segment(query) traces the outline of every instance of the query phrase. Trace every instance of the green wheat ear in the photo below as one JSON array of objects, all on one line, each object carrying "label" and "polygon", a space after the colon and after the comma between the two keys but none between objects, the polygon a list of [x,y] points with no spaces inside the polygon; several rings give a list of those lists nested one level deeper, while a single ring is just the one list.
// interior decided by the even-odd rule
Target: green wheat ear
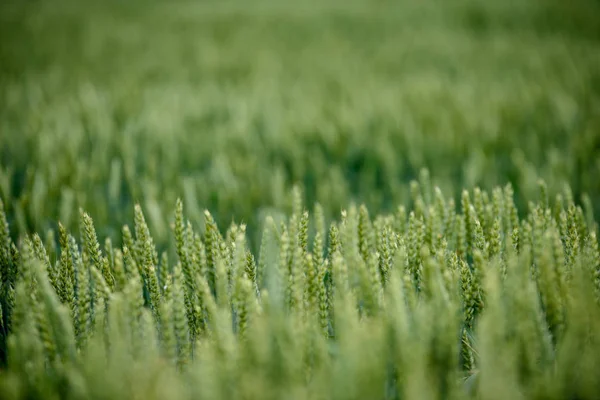
[{"label": "green wheat ear", "polygon": [[77,316],[75,328],[78,344],[81,348],[85,345],[90,334],[91,327],[92,311],[91,273],[89,265],[85,265],[75,240],[71,235],[69,242],[71,253],[73,256],[77,284],[76,288],[77,304]]},{"label": "green wheat ear", "polygon": [[58,272],[56,268],[51,264],[50,259],[48,255],[41,239],[39,235],[36,232],[31,239],[32,249],[36,258],[41,261],[44,268],[45,272],[49,278],[51,284],[54,290],[58,290],[59,281]]},{"label": "green wheat ear", "polygon": [[301,248],[305,255],[308,251],[308,229],[309,213],[306,211],[304,211],[300,218],[299,224],[298,241]]},{"label": "green wheat ear", "polygon": [[493,223],[490,234],[489,251],[489,258],[493,258],[501,255],[503,239],[502,240],[501,221],[500,217],[496,217]]},{"label": "green wheat ear", "polygon": [[369,212],[364,204],[359,207],[358,234],[358,238],[359,250],[362,257],[365,262],[370,259],[370,255],[375,249],[375,237],[371,220],[370,221]]},{"label": "green wheat ear", "polygon": [[6,273],[6,269],[9,265],[10,247],[11,242],[10,235],[9,227],[8,223],[5,209],[4,204],[0,198],[0,263],[3,272]]},{"label": "green wheat ear", "polygon": [[150,235],[150,231],[145,219],[144,214],[140,205],[136,204],[134,208],[134,221],[136,240],[134,245],[137,255],[136,261],[145,266],[153,265],[154,266],[158,265],[158,257],[152,236]]},{"label": "green wheat ear", "polygon": [[93,266],[99,270],[102,270],[102,257],[99,243],[97,237],[95,228],[91,217],[80,208],[79,211],[81,235],[81,240],[83,244],[84,253],[91,262]]},{"label": "green wheat ear", "polygon": [[205,226],[204,243],[206,247],[207,271],[207,278],[209,286],[213,292],[216,290],[216,275],[217,263],[221,256],[221,243],[222,239],[217,227],[216,223],[208,210],[204,210]]},{"label": "green wheat ear", "polygon": [[2,200],[0,198],[0,311],[2,314],[0,317],[0,328],[4,332],[10,330],[12,309],[14,308],[15,294],[15,288],[17,276],[16,260],[12,252],[12,242],[10,236],[10,230],[7,219],[6,214]]},{"label": "green wheat ear", "polygon": [[[174,228],[176,251],[180,261],[178,265],[180,266],[184,281],[179,283],[184,291],[184,301],[190,333],[194,336],[198,333],[200,322],[196,320],[194,309],[197,299],[195,281],[196,274],[200,272],[204,273],[205,256],[203,246],[199,239],[196,239],[190,223],[187,227],[184,227],[183,204],[179,198],[176,205]],[[168,262],[167,254],[164,252],[163,260],[160,271],[161,281],[166,286],[169,279]]]},{"label": "green wheat ear", "polygon": [[190,263],[188,251],[189,250],[186,242],[185,233],[185,227],[183,211],[183,204],[181,200],[177,198],[176,206],[174,228],[173,230],[174,232],[175,243],[177,254],[181,263],[182,263],[183,268],[189,270],[190,267],[189,264]]}]

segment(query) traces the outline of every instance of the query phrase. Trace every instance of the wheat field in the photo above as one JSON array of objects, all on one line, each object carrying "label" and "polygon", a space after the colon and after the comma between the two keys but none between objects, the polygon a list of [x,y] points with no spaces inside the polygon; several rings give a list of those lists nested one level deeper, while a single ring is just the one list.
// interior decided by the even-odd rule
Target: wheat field
[{"label": "wheat field", "polygon": [[280,0],[236,0],[28,1],[6,0],[0,4],[0,398],[13,399],[564,399],[600,399],[600,252],[597,239],[600,191],[600,4],[596,1],[369,0],[284,2]]}]

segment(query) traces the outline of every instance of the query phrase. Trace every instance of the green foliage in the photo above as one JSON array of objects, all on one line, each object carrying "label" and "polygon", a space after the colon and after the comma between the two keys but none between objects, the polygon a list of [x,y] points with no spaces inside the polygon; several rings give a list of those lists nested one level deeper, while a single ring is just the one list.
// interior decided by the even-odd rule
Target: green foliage
[{"label": "green foliage", "polygon": [[[498,1],[460,0],[407,2],[354,0],[342,7],[337,0],[314,3],[310,13],[302,6],[284,7],[276,1],[260,1],[256,8],[237,1],[217,6],[209,2],[179,2],[172,6],[157,0],[120,2],[72,1],[26,3],[7,0],[0,7],[0,192],[11,221],[13,238],[22,233],[44,233],[59,219],[71,232],[77,229],[79,206],[93,215],[99,235],[118,240],[120,227],[132,220],[133,205],[141,203],[160,249],[169,239],[168,218],[178,196],[185,200],[187,216],[195,224],[202,224],[202,209],[209,209],[218,224],[229,225],[232,216],[249,224],[251,247],[260,241],[262,216],[273,210],[289,210],[288,193],[295,183],[303,185],[306,204],[321,203],[325,217],[329,220],[351,201],[367,205],[371,213],[390,212],[411,200],[409,180],[426,180],[422,200],[430,202],[436,185],[455,198],[464,187],[488,189],[511,181],[519,210],[538,194],[537,178],[546,179],[545,197],[553,198],[567,182],[577,203],[587,197],[586,215],[600,212],[600,189],[594,176],[600,175],[597,128],[600,122],[597,104],[600,96],[598,3],[591,0],[575,0],[564,6],[558,1],[526,0],[515,4]],[[493,221],[478,215],[485,233]],[[61,44],[73,37],[79,38],[66,47]],[[429,176],[420,176],[423,167],[429,168]]]},{"label": "green foliage", "polygon": [[[600,257],[596,236],[571,203],[557,214],[567,221],[563,237],[548,201],[535,202],[520,222],[525,235],[517,251],[510,242],[511,236],[499,235],[501,221],[511,219],[511,209],[504,207],[494,220],[487,238],[472,205],[456,213],[458,220],[471,220],[472,257],[448,241],[437,222],[433,241],[425,239],[423,217],[443,219],[431,211],[449,202],[437,188],[430,203],[423,199],[425,215],[419,217],[411,210],[407,231],[399,231],[392,219],[377,216],[372,223],[365,206],[344,209],[331,237],[339,242],[318,261],[303,245],[308,229],[325,230],[321,216],[313,227],[307,211],[281,225],[281,238],[273,238],[273,219],[265,225],[260,257],[263,261],[262,279],[257,281],[252,252],[246,248],[246,228],[232,223],[224,237],[209,212],[205,212],[207,234],[202,237],[191,226],[184,239],[182,203],[178,200],[173,238],[179,255],[173,265],[166,256],[158,263],[152,234],[144,226],[141,208],[135,207],[138,259],[146,264],[143,277],[130,268],[130,276],[111,288],[98,265],[108,268],[108,276],[123,276],[125,264],[136,263],[126,247],[114,250],[115,262],[95,242],[91,217],[84,213],[81,245],[60,224],[61,251],[57,275],[48,267],[48,255],[37,238],[25,237],[20,246],[12,312],[2,319],[11,327],[8,339],[8,368],[0,377],[2,397],[25,398],[41,393],[51,397],[98,397],[100,384],[117,399],[137,393],[160,399],[161,390],[147,387],[149,380],[158,379],[169,385],[169,398],[188,398],[193,392],[200,398],[279,398],[293,391],[298,398],[412,398],[416,397],[441,398],[593,398],[600,390],[594,373],[600,362],[600,345],[596,337],[600,312],[598,277]],[[214,287],[195,256],[198,242],[210,249],[214,274]],[[287,286],[287,291],[274,297],[266,293],[274,281]],[[115,372],[134,379],[129,388],[110,378]],[[475,188],[474,198],[489,196],[487,192]],[[156,269],[168,271],[160,276],[161,290]],[[572,356],[575,348],[584,361]]]},{"label": "green foliage", "polygon": [[448,1],[309,0],[295,4],[271,0],[214,2],[5,0],[0,7],[0,399],[268,399],[600,399],[600,254],[597,217],[600,212],[600,68],[600,9],[594,0]]}]

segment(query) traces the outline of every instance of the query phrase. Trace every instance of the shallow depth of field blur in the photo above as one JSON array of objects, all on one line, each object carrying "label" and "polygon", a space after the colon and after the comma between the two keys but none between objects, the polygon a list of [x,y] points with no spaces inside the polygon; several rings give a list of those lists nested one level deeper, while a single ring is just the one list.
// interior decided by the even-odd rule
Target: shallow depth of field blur
[{"label": "shallow depth of field blur", "polygon": [[140,201],[148,211],[152,228],[161,240],[168,234],[167,214],[182,195],[192,219],[200,219],[202,209],[209,208],[220,222],[243,221],[256,225],[262,214],[286,208],[288,190],[295,182],[304,185],[308,204],[320,201],[331,215],[352,201],[365,202],[375,211],[390,210],[408,199],[408,183],[425,166],[442,189],[454,194],[477,185],[486,188],[512,182],[522,206],[535,189],[538,176],[547,180],[553,194],[568,182],[577,196],[586,191],[600,212],[600,19],[598,2],[579,0],[567,3],[552,0],[470,1],[309,1],[294,5],[280,1],[214,1],[4,2],[0,16],[0,191],[19,232],[48,229],[57,219],[74,228],[73,210],[81,205],[93,215],[103,235],[111,235],[132,217],[132,204]]},{"label": "shallow depth of field blur", "polygon": [[[141,205],[158,256],[164,251],[175,266],[178,259],[173,234],[176,199],[181,199],[185,216],[203,239],[209,229],[205,209],[222,232],[223,248],[236,243],[235,228],[230,238],[225,232],[232,223],[243,225],[247,249],[258,261],[266,230],[297,222],[299,199],[312,217],[317,202],[325,223],[325,249],[330,245],[329,222],[347,218],[341,211],[363,204],[373,218],[396,213],[399,207],[415,208],[415,180],[422,185],[424,176],[460,209],[462,189],[489,191],[489,210],[492,188],[511,185],[519,216],[524,222],[536,203],[546,198],[573,201],[569,217],[579,222],[582,253],[596,261],[592,240],[600,213],[600,2],[593,0],[446,0],[313,0],[294,2],[280,0],[172,1],[150,0],[119,1],[5,0],[0,3],[0,197],[15,250],[26,236],[37,233],[48,247],[49,265],[61,264],[59,246],[52,251],[48,232],[53,230],[58,244],[58,222],[78,240],[83,229],[80,209],[91,216],[104,253],[107,237],[115,248],[124,248],[123,225],[133,226],[135,205]],[[18,384],[21,371],[0,381],[0,393],[29,393],[27,387],[46,388],[40,381]],[[387,324],[384,317],[369,326],[347,325],[366,340],[375,340]],[[375,377],[365,377],[353,392],[336,392],[323,398],[363,396]],[[100,385],[80,392],[68,386],[73,398],[97,397]],[[492,239],[494,218],[479,217],[485,234]],[[8,327],[3,325],[2,369],[6,363]],[[567,264],[578,265],[570,243],[561,237],[567,248]],[[448,251],[461,246],[447,230],[440,237],[448,238]],[[470,237],[464,255],[465,265],[473,265]],[[158,318],[158,310],[144,287],[145,300]],[[290,393],[291,398],[321,398],[301,392]],[[278,337],[283,334],[265,322],[263,329]],[[493,398],[493,386],[485,386],[484,398]],[[513,232],[502,232],[502,249]],[[133,260],[142,262],[144,250],[137,250]],[[193,379],[168,375],[167,382]],[[436,239],[429,240],[431,254],[436,254]],[[310,241],[320,227],[309,226]],[[559,226],[560,206],[552,214]],[[214,374],[228,377],[227,366]],[[238,398],[261,398],[250,392]],[[360,363],[358,355],[344,363]],[[433,204],[432,191],[423,201]],[[577,220],[575,207],[580,207],[582,217]],[[368,265],[369,252],[360,248]],[[470,236],[470,216],[464,222]],[[208,264],[218,265],[209,253]],[[9,293],[5,276],[3,294]],[[550,369],[539,375],[549,379]],[[438,398],[415,390],[425,398]],[[213,398],[228,396],[216,391]]]}]

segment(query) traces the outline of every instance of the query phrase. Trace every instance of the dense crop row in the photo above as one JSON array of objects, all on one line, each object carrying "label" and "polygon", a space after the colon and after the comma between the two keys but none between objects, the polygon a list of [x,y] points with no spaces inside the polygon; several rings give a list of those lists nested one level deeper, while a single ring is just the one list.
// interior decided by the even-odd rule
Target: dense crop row
[{"label": "dense crop row", "polygon": [[52,237],[45,244],[37,234],[16,244],[10,240],[4,212],[2,218],[0,265],[2,274],[2,330],[8,355],[9,370],[0,376],[0,390],[6,398],[81,398],[332,399],[465,398],[477,395],[484,399],[553,398],[594,399],[600,391],[596,373],[600,364],[600,258],[595,226],[573,202],[568,191],[550,202],[542,182],[538,202],[531,202],[524,219],[518,217],[511,186],[487,191],[463,191],[459,207],[427,181],[427,172],[420,183],[412,182],[413,206],[390,215],[370,216],[366,207],[351,206],[336,220],[326,224],[319,204],[311,216],[304,208],[299,190],[294,191],[293,214],[280,226],[268,217],[258,254],[247,249],[246,226],[233,224],[223,233],[206,210],[205,229],[199,232],[185,218],[181,201],[176,204],[171,237],[176,254],[158,254],[141,208],[136,206],[133,228],[123,227],[123,247],[113,245],[109,239],[101,247],[90,215],[80,210],[80,233],[70,234],[60,225],[57,244]]}]

